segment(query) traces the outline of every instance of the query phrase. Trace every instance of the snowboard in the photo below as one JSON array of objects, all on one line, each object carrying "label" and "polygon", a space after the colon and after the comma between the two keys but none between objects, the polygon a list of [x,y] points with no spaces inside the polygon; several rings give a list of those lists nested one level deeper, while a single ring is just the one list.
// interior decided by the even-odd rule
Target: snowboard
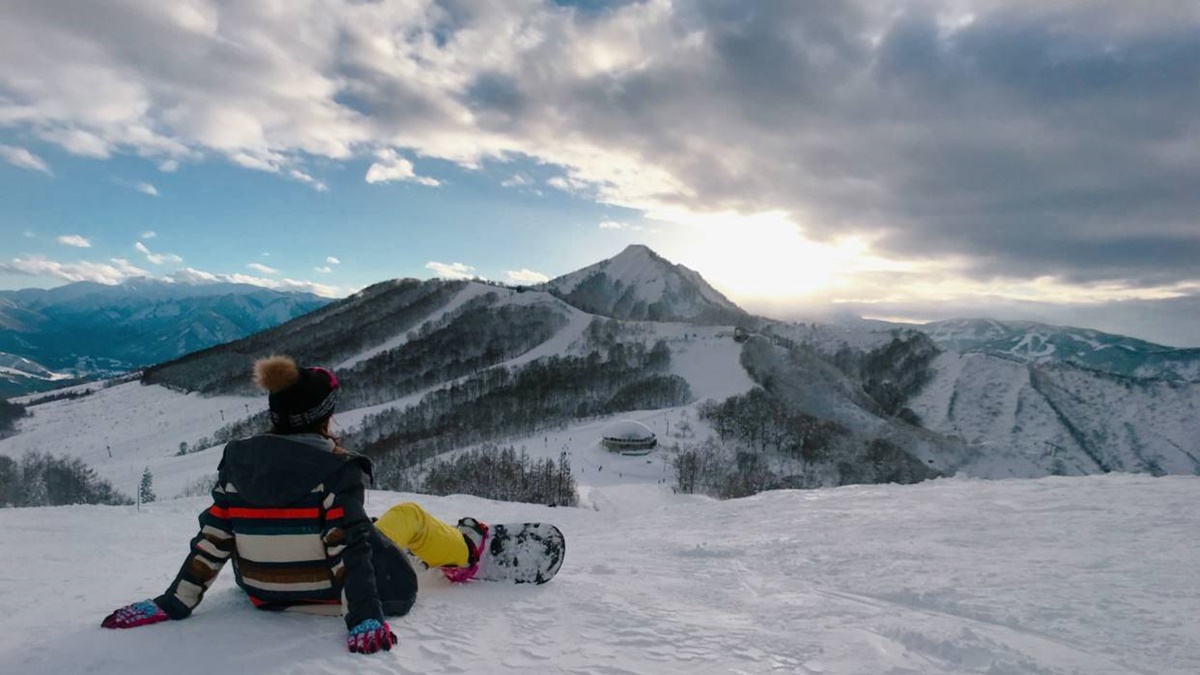
[{"label": "snowboard", "polygon": [[565,537],[558,528],[548,523],[501,523],[491,524],[488,539],[475,579],[497,582],[542,584],[551,580],[561,568],[565,555]]}]

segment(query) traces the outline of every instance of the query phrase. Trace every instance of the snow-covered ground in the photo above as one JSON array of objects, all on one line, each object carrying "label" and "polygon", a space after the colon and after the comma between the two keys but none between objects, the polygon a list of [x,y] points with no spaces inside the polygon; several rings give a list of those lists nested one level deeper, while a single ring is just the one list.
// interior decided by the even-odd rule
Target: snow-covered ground
[{"label": "snow-covered ground", "polygon": [[193,444],[226,424],[266,409],[267,397],[205,396],[181,393],[156,385],[143,385],[136,381],[105,388],[93,388],[93,393],[80,398],[55,401],[31,407],[29,416],[18,421],[18,434],[0,440],[0,454],[18,459],[30,450],[78,457],[122,492],[134,496],[144,469],[151,468],[156,493],[161,497],[175,497],[194,477],[215,472],[222,448],[217,448],[201,453],[177,456],[181,443]]},{"label": "snow-covered ground", "polygon": [[192,619],[123,631],[99,629],[100,618],[119,605],[162,592],[182,560],[204,499],[159,502],[142,507],[65,507],[0,511],[0,672],[27,675],[72,673],[206,675],[210,673],[578,673],[611,675],[641,673],[1082,673],[1200,673],[1200,539],[1200,478],[1112,476],[996,481],[949,479],[912,486],[880,486],[777,492],[726,502],[680,496],[654,485],[587,486],[585,507],[556,509],[458,496],[442,498],[374,492],[367,503],[372,514],[404,499],[416,499],[445,519],[468,513],[496,521],[546,520],[559,524],[568,538],[567,560],[557,579],[539,588],[481,583],[455,587],[427,573],[414,612],[392,623],[401,643],[393,652],[367,656],[347,654],[341,620],[252,610],[226,570]]}]

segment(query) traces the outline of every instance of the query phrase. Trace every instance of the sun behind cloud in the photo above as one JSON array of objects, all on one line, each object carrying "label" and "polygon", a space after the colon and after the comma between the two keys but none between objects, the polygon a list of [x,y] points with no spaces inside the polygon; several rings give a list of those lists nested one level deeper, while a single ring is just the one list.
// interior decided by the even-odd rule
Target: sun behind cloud
[{"label": "sun behind cloud", "polygon": [[862,267],[866,258],[863,243],[849,239],[840,243],[818,243],[804,237],[800,228],[783,213],[765,213],[751,216],[730,214],[688,219],[667,248],[686,265],[700,271],[711,283],[737,300],[772,300],[817,294],[838,284],[842,276]]}]

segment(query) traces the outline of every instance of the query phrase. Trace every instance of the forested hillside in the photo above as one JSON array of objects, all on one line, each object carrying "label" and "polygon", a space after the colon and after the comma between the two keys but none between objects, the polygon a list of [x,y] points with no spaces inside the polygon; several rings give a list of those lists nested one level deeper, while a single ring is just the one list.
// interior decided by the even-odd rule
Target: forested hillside
[{"label": "forested hillside", "polygon": [[274,353],[290,354],[305,363],[330,365],[361,352],[366,348],[417,327],[435,310],[447,304],[464,287],[466,282],[404,279],[376,284],[354,295],[271,329],[240,340],[201,351],[146,369],[142,382],[209,394],[253,393],[253,385],[246,376],[254,359]]},{"label": "forested hillside", "polygon": [[692,397],[687,381],[665,372],[670,364],[670,350],[661,342],[648,350],[643,343],[613,343],[602,349],[598,345],[585,356],[549,356],[518,369],[494,368],[431,392],[409,407],[388,409],[367,416],[359,427],[344,437],[342,441],[379,460],[378,481],[385,486],[408,486],[408,468],[450,450],[478,443],[565,425],[569,421],[630,410],[664,408],[687,404]]},{"label": "forested hillside", "polygon": [[826,355],[804,344],[773,336],[754,336],[743,346],[742,364],[761,387],[723,401],[705,401],[698,408],[700,419],[712,425],[718,439],[684,446],[676,459],[677,481],[681,490],[731,498],[782,487],[801,488],[880,482],[913,483],[940,475],[933,458],[954,444],[914,426],[915,416],[906,404],[929,378],[928,365],[937,351],[922,333],[897,331],[889,342],[866,352],[846,346]]}]

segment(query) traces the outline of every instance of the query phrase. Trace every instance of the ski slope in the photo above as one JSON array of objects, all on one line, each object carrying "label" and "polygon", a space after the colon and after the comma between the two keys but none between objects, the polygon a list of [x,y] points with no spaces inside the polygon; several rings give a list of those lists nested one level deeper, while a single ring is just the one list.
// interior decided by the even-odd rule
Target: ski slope
[{"label": "ski slope", "polygon": [[565,565],[553,583],[531,588],[478,583],[456,587],[427,572],[413,613],[392,622],[401,644],[392,652],[366,656],[346,653],[341,620],[254,611],[225,571],[192,619],[122,631],[102,630],[98,623],[112,608],[162,592],[184,556],[204,499],[159,502],[142,507],[70,507],[0,510],[0,672],[32,675],[72,673],[206,675],[212,672],[270,674],[560,673],[596,675],[734,673],[798,673],[1181,674],[1200,671],[1200,578],[1197,574],[1200,477],[1107,476],[995,481],[949,479],[912,486],[868,486],[809,491],[780,491],[727,502],[680,496],[653,485],[585,485],[585,507],[556,509],[458,496],[438,498],[373,491],[367,509],[376,515],[400,500],[416,499],[447,520],[467,513],[495,521],[546,520],[559,524],[569,540]]},{"label": "ski slope", "polygon": [[217,447],[201,452],[177,457],[181,443],[192,444],[230,422],[266,410],[267,396],[244,397],[228,396],[205,397],[194,393],[186,394],[156,385],[144,385],[136,381],[105,388],[92,386],[92,393],[84,397],[50,402],[31,407],[29,416],[16,422],[20,433],[0,440],[0,453],[18,460],[29,450],[78,457],[117,489],[134,496],[144,469],[149,468],[153,474],[155,492],[161,497],[174,497],[196,476],[215,473],[223,448]]}]

